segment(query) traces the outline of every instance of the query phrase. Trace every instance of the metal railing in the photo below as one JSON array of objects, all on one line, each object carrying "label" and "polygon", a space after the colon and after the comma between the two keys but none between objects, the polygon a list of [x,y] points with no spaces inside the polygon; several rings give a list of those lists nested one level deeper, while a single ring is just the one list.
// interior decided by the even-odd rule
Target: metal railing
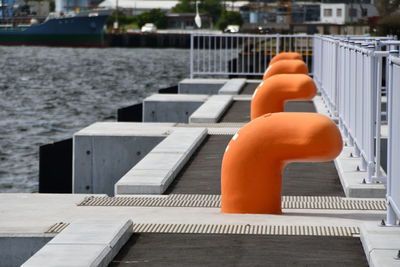
[{"label": "metal railing", "polygon": [[340,128],[348,144],[354,147],[353,157],[361,157],[360,171],[367,171],[367,175],[363,182],[369,183],[376,182],[385,182],[386,178],[381,171],[380,145],[382,106],[381,100],[385,87],[386,75],[384,75],[384,63],[389,54],[388,49],[400,45],[400,42],[391,40],[391,37],[378,38],[370,37],[350,37],[314,36],[314,79],[328,108],[333,116],[338,118]]},{"label": "metal railing", "polygon": [[266,69],[271,58],[282,51],[294,51],[302,54],[304,60],[311,70],[312,64],[312,53],[313,46],[312,39],[313,35],[274,35],[228,34],[191,34],[190,64],[190,77],[192,78],[196,75],[223,75],[262,76]]},{"label": "metal railing", "polygon": [[[400,166],[399,162],[400,156],[400,82],[400,57],[396,56],[390,56],[387,61],[388,79],[388,119],[389,127],[388,150],[388,169],[387,192],[388,211],[387,212],[387,225],[396,225],[397,218],[400,218]],[[397,55],[398,51],[396,51]]]}]

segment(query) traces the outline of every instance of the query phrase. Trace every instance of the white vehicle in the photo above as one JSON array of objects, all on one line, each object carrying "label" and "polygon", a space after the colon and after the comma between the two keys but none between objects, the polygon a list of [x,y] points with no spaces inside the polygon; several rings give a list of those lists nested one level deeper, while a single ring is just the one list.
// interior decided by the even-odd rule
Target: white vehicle
[{"label": "white vehicle", "polygon": [[152,23],[146,23],[146,24],[142,26],[141,31],[142,32],[155,32],[157,31],[157,27]]},{"label": "white vehicle", "polygon": [[224,32],[231,33],[235,33],[239,32],[240,26],[238,25],[229,25],[225,28]]}]

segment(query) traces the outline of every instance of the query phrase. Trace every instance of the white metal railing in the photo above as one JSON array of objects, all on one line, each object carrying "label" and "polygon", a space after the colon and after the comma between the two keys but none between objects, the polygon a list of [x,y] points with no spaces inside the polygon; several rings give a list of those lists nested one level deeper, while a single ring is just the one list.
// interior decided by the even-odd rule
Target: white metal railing
[{"label": "white metal railing", "polygon": [[[400,166],[399,162],[400,156],[400,82],[400,57],[396,56],[390,56],[387,62],[388,78],[388,119],[389,127],[388,150],[388,169],[387,192],[388,209],[387,214],[387,225],[396,225],[397,218],[400,218]],[[398,56],[398,51],[395,52]]]},{"label": "white metal railing", "polygon": [[192,78],[196,75],[239,75],[248,76],[252,75],[257,76],[263,75],[272,57],[283,51],[293,51],[301,53],[305,61],[311,70],[312,61],[311,58],[313,45],[312,41],[313,35],[278,35],[232,34],[191,34],[190,64],[190,77]]},{"label": "white metal railing", "polygon": [[368,172],[364,182],[385,182],[386,178],[381,172],[380,143],[382,107],[381,100],[385,78],[383,61],[390,55],[388,49],[400,46],[400,41],[390,40],[391,37],[380,38],[374,37],[352,37],[314,36],[314,66],[313,75],[323,98],[332,115],[338,118],[341,131],[348,144],[354,147],[354,156],[361,158],[360,170]]}]

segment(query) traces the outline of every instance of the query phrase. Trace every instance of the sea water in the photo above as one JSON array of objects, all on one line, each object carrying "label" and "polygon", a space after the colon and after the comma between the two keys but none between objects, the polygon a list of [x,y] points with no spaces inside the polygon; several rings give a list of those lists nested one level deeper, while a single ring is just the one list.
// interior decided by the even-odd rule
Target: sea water
[{"label": "sea water", "polygon": [[105,48],[101,49],[30,47],[0,47],[0,192],[38,192],[39,146],[71,137],[74,132],[97,121],[116,121],[116,110],[141,100],[159,89],[175,85],[189,75],[189,50],[181,49],[159,49]]}]

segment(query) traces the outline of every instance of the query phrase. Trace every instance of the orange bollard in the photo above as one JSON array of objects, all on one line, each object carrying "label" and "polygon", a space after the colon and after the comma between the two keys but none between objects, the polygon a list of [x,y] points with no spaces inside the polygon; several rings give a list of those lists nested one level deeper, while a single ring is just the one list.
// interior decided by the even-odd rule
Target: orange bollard
[{"label": "orange bollard", "polygon": [[269,65],[271,65],[276,62],[282,60],[303,60],[301,54],[296,52],[282,52],[276,55],[270,60]]},{"label": "orange bollard", "polygon": [[250,122],[238,131],[227,146],[222,162],[221,183],[222,194],[221,211],[225,213],[247,213],[270,214],[281,214],[282,171],[288,162],[327,161],[334,159],[342,151],[342,141],[340,133],[337,127],[329,118],[317,113],[273,113],[264,115]]},{"label": "orange bollard", "polygon": [[263,79],[264,80],[274,75],[279,74],[307,74],[308,76],[308,68],[306,64],[301,60],[279,60],[273,64],[268,67],[264,74]]},{"label": "orange bollard", "polygon": [[254,92],[251,102],[251,120],[268,113],[283,112],[285,103],[290,100],[307,100],[311,99],[316,95],[317,89],[313,79],[304,74],[279,74],[270,77],[261,83]]}]

